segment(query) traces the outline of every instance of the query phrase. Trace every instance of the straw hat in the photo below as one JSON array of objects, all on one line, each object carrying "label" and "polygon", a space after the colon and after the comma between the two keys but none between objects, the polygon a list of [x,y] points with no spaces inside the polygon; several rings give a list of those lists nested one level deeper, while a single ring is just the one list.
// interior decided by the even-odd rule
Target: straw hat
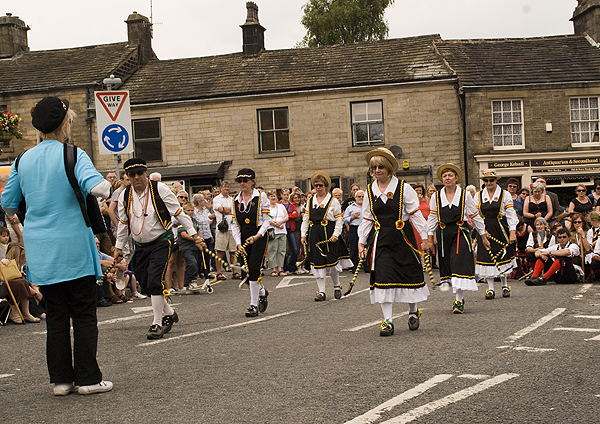
[{"label": "straw hat", "polygon": [[316,171],[311,177],[311,183],[314,187],[315,180],[319,177],[323,178],[326,182],[327,187],[325,188],[330,190],[331,186],[331,180],[327,173],[323,171]]},{"label": "straw hat", "polygon": [[497,179],[499,178],[495,170],[488,169],[482,171],[482,176],[481,174],[480,179],[487,179],[492,178]]},{"label": "straw hat", "polygon": [[443,170],[451,169],[455,173],[457,177],[457,181],[461,181],[463,177],[463,174],[461,169],[457,166],[451,163],[447,163],[438,167],[437,172],[436,172],[438,180],[442,182],[442,176]]},{"label": "straw hat", "polygon": [[389,149],[382,147],[380,147],[375,149],[368,152],[365,157],[367,163],[370,165],[370,161],[372,157],[376,156],[380,156],[385,158],[391,163],[393,168],[393,172],[395,172],[399,169],[399,165],[393,153]]}]

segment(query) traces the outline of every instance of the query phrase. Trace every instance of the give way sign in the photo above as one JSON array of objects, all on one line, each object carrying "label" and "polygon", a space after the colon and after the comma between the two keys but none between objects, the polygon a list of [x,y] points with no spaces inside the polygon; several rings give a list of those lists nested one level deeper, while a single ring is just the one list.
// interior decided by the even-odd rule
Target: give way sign
[{"label": "give way sign", "polygon": [[99,154],[110,154],[133,153],[133,141],[131,125],[130,100],[129,92],[125,90],[123,91],[101,91],[95,92],[95,102],[99,147]]}]

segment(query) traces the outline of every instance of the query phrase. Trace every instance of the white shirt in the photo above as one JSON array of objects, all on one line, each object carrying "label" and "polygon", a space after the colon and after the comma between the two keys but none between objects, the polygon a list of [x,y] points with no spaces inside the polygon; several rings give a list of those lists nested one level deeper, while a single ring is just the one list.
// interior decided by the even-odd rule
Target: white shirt
[{"label": "white shirt", "polygon": [[[419,209],[420,202],[416,193],[412,187],[408,184],[404,182],[403,191],[403,200],[401,218],[404,222],[410,221],[423,240],[427,238],[427,223]],[[374,224],[374,218],[371,212],[370,201],[368,194],[364,198],[362,210],[363,218],[358,230],[359,243],[366,245],[369,233]],[[371,185],[373,193],[374,199],[380,198],[386,204],[388,200],[388,192],[393,196],[396,190],[399,180],[393,175],[384,193],[380,191],[376,180]]]},{"label": "white shirt", "polygon": [[[343,216],[340,203],[336,198],[333,198],[324,219],[328,221],[335,221],[335,228],[332,236],[339,237],[341,235],[343,227]],[[313,208],[317,208],[321,206],[325,207],[328,203],[332,195],[328,192],[323,201],[319,203],[316,195],[313,195],[310,200]],[[307,237],[309,226],[309,213],[304,214],[301,229],[301,237]]]},{"label": "white shirt", "polygon": [[[120,194],[118,204],[119,223],[117,233],[117,240],[115,244],[116,248],[121,249],[125,246],[128,235],[128,222],[130,218],[131,234],[133,240],[139,243],[149,243],[162,235],[165,231],[154,208],[150,192],[150,181],[146,189],[141,195],[138,195],[133,187],[131,189],[131,196],[132,200],[130,205],[129,218],[125,213],[124,202],[125,190]],[[180,224],[182,224],[190,237],[196,234],[191,218],[184,213],[174,193],[170,190],[166,184],[158,181],[158,194],[164,203],[172,217],[177,217]]]},{"label": "white shirt", "polygon": [[[465,207],[463,219],[466,223],[469,218],[480,235],[485,234],[485,224],[483,219],[479,214],[476,202],[470,194],[466,192],[465,197]],[[427,229],[428,235],[433,235],[438,226],[438,217],[437,213],[438,209],[437,204],[437,195],[432,195],[430,202],[430,213],[427,220]],[[457,186],[452,202],[449,202],[446,196],[444,187],[440,190],[441,208],[451,205],[450,208],[456,207],[460,207],[460,200],[462,192],[461,187]]]},{"label": "white shirt", "polygon": [[[533,233],[529,233],[528,239],[526,245],[527,248],[534,248],[534,233],[532,232]],[[537,236],[538,248],[542,248],[543,250],[543,244],[545,241],[545,235],[543,240],[540,233],[538,233]],[[552,245],[556,244],[556,242],[554,236],[551,236],[548,246],[552,246]]]},{"label": "white shirt", "polygon": [[[505,190],[503,198],[502,205],[500,209],[500,214],[507,217],[508,226],[510,231],[516,230],[516,226],[518,225],[518,220],[517,215],[513,207],[513,203],[511,194]],[[481,195],[481,203],[487,203],[485,202],[491,203],[495,200],[498,200],[501,192],[501,187],[496,185],[496,189],[492,197],[490,197],[486,188],[480,191]],[[477,201],[479,201],[479,193],[476,196]]]},{"label": "white shirt", "polygon": [[[216,226],[222,221],[224,217],[226,218],[228,223],[232,223],[233,204],[234,200],[232,196],[224,197],[221,193],[213,199],[213,209],[215,213],[216,221]],[[231,214],[225,215],[217,210],[221,206],[225,208],[230,208]],[[229,226],[229,230],[231,231],[231,226]]]},{"label": "white shirt", "polygon": [[569,241],[565,247],[561,247],[558,243],[550,246],[546,249],[541,249],[540,252],[543,253],[548,253],[553,252],[558,250],[567,249],[570,251],[569,257],[572,257],[577,256],[580,254],[580,250],[578,245]]},{"label": "white shirt", "polygon": [[[269,215],[270,209],[270,203],[265,192],[260,192],[256,189],[253,189],[253,193],[248,201],[252,201],[255,197],[259,197],[260,203],[258,206],[260,209],[258,217],[258,222],[257,224],[259,228],[258,233],[261,237],[265,235],[270,224],[270,219]],[[236,220],[233,219],[230,227],[232,232],[233,237],[237,245],[242,245],[241,236],[241,230]],[[244,203],[242,199],[242,191],[235,198],[244,210],[248,207],[248,203]]]},{"label": "white shirt", "polygon": [[[282,204],[276,203],[275,207],[269,207],[270,211],[271,218],[269,220],[269,224],[271,220],[277,221],[281,221],[288,216],[287,211]],[[284,223],[283,228],[281,228],[271,225],[268,227],[274,229],[275,234],[288,234]]]}]

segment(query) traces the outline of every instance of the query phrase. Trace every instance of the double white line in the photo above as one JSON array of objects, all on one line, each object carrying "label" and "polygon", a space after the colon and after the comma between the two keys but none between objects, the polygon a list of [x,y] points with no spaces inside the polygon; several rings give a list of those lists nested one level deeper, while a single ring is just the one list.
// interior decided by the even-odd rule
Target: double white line
[{"label": "double white line", "polygon": [[[426,415],[438,409],[459,401],[511,379],[520,375],[512,374],[502,374],[479,383],[473,386],[459,391],[411,410],[403,414],[385,421],[381,424],[398,424],[410,422],[424,415]],[[346,423],[347,424],[369,424],[379,419],[383,413],[389,411],[396,406],[401,404],[408,400],[413,398],[436,386],[440,383],[447,380],[454,375],[448,374],[436,375],[436,376],[417,386],[393,398],[360,416]]]}]

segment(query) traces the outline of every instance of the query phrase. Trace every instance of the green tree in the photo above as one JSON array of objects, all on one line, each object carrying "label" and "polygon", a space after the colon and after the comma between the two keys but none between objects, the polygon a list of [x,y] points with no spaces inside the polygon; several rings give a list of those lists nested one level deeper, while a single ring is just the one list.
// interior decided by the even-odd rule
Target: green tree
[{"label": "green tree", "polygon": [[387,22],[384,18],[384,13],[387,8],[394,3],[394,0],[311,0],[303,6],[304,14],[301,21],[302,25],[308,30],[299,47],[311,47],[387,39],[389,28]]}]

